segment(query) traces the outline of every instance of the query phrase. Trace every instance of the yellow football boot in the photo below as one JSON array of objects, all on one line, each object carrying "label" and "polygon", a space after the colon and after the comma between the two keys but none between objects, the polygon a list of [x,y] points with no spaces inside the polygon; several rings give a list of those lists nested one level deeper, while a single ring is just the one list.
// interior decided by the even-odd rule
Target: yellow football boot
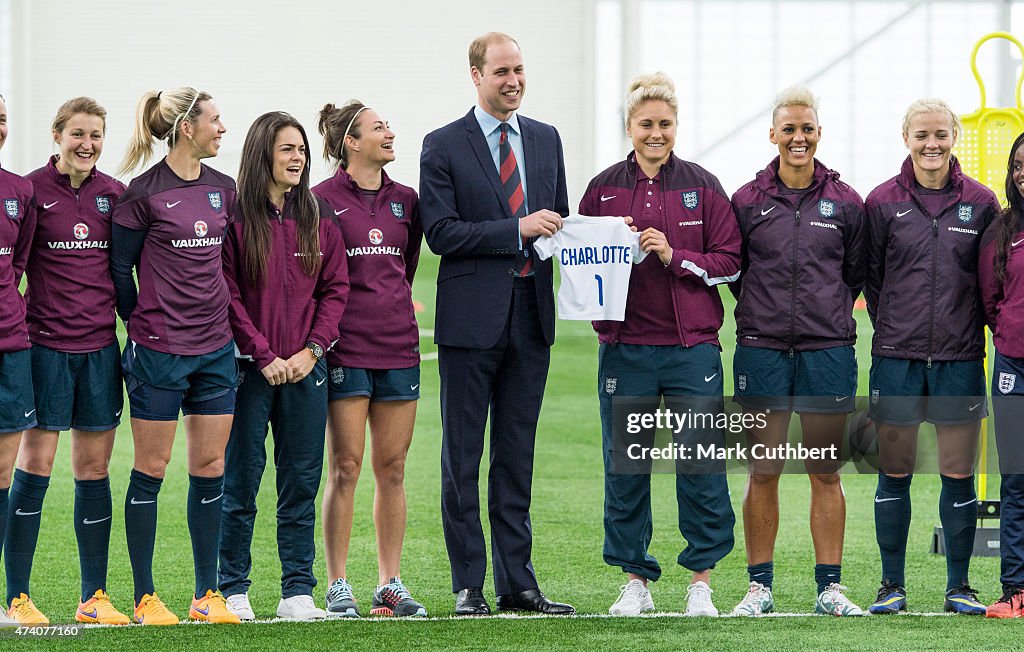
[{"label": "yellow football boot", "polygon": [[208,590],[202,598],[193,598],[190,609],[189,617],[202,622],[226,624],[241,624],[240,618],[228,609],[225,599],[219,591]]},{"label": "yellow football boot", "polygon": [[134,617],[136,622],[143,625],[164,626],[175,625],[179,623],[178,617],[172,613],[155,593],[149,594],[145,594],[134,610]]},{"label": "yellow football boot", "polygon": [[126,625],[130,623],[130,619],[114,607],[109,597],[102,589],[97,589],[93,596],[84,602],[80,603],[75,615],[75,620],[80,623],[114,625]]},{"label": "yellow football boot", "polygon": [[30,626],[46,626],[50,624],[49,619],[43,614],[39,610],[25,593],[21,593],[20,595],[12,600],[10,607],[7,612],[8,617],[16,621],[19,625]]}]

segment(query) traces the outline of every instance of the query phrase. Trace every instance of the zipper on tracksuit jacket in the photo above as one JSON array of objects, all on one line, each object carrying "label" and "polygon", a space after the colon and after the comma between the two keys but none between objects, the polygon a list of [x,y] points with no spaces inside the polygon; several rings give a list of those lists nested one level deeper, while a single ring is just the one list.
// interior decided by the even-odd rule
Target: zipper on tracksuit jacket
[{"label": "zipper on tracksuit jacket", "polygon": [[793,358],[795,354],[795,317],[797,297],[798,273],[798,259],[800,232],[800,211],[802,204],[808,193],[805,193],[798,202],[795,214],[795,226],[793,244],[791,290],[789,339],[789,357]]},{"label": "zipper on tracksuit jacket", "polygon": [[939,232],[938,228],[937,217],[932,217],[932,232],[933,236],[932,241],[931,270],[931,290],[930,313],[927,366],[928,368],[932,368],[932,360],[935,316],[936,284],[936,262],[938,243],[938,236]]}]

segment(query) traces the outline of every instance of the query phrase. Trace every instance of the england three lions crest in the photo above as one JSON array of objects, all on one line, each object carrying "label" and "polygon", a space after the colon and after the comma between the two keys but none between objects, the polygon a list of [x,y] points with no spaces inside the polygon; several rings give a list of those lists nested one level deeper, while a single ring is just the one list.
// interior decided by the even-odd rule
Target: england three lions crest
[{"label": "england three lions crest", "polygon": [[691,210],[696,209],[699,205],[699,196],[697,191],[687,191],[681,193],[681,197],[684,207]]},{"label": "england three lions crest", "polygon": [[1000,372],[998,379],[998,389],[1003,394],[1009,394],[1013,389],[1015,385],[1016,375],[1011,373]]},{"label": "england three lions crest", "polygon": [[396,202],[392,201],[390,205],[391,210],[395,218],[401,220],[405,215],[404,203],[400,202]]},{"label": "england three lions crest", "polygon": [[9,218],[14,219],[18,219],[20,212],[20,205],[17,199],[4,199],[5,211]]},{"label": "england three lions crest", "polygon": [[222,199],[222,194],[218,191],[213,192],[209,192],[208,195],[209,202],[211,206],[214,210],[220,210],[223,204]]},{"label": "england three lions crest", "polygon": [[106,215],[111,212],[111,202],[110,197],[106,196],[96,196],[95,201],[96,207],[99,213]]},{"label": "england three lions crest", "polygon": [[973,206],[969,204],[960,204],[958,207],[958,216],[960,221],[966,223],[970,222],[973,217]]},{"label": "england three lions crest", "polygon": [[819,214],[824,218],[832,218],[835,214],[835,204],[829,200],[823,199],[819,201]]}]

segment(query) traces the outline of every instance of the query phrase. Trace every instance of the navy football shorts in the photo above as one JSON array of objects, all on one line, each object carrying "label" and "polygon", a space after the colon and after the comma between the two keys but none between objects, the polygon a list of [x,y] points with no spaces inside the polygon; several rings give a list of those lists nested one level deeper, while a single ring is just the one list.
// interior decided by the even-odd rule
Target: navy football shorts
[{"label": "navy football shorts", "polygon": [[234,342],[230,341],[221,348],[209,353],[191,356],[152,351],[129,340],[122,356],[122,365],[133,418],[157,421],[177,421],[179,409],[183,414],[213,415],[233,414],[238,376]]},{"label": "navy football shorts", "polygon": [[31,349],[33,383],[35,388],[35,404],[37,411],[38,428],[51,431],[64,431],[72,428],[82,431],[105,431],[114,429],[119,425],[123,407],[123,393],[119,360],[118,344],[115,342],[100,350],[86,353],[67,353],[36,344]]},{"label": "navy football shorts", "polygon": [[874,421],[896,426],[915,425],[925,421],[938,425],[958,425],[978,421],[988,416],[983,360],[932,362],[930,366],[924,361],[873,356],[869,384],[869,416]]},{"label": "navy football shorts", "polygon": [[330,367],[328,371],[329,382],[328,397],[329,401],[352,397],[369,397],[372,402],[418,400],[420,396],[420,366],[416,366],[404,369],[389,369],[383,370],[343,367]]},{"label": "navy football shorts", "polygon": [[33,386],[31,370],[31,355],[29,349],[18,351],[0,353],[0,433],[19,432],[33,427],[37,424],[36,411],[33,398]]},{"label": "navy football shorts", "polygon": [[795,411],[799,413],[848,413],[854,411],[858,372],[854,347],[849,345],[810,351],[794,352],[738,345],[733,361],[735,401],[747,409],[764,410]]}]

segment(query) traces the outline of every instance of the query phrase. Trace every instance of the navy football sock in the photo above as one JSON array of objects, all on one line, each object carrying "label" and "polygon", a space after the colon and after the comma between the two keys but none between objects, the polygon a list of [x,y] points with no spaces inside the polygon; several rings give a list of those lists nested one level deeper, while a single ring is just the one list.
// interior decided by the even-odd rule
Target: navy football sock
[{"label": "navy football sock", "polygon": [[876,538],[881,556],[883,581],[903,586],[905,585],[905,567],[906,549],[911,517],[910,488],[913,476],[909,475],[903,478],[893,477],[879,473],[874,503]]},{"label": "navy football sock", "polygon": [[211,478],[194,476],[190,474],[187,507],[187,518],[193,552],[196,586],[195,591],[196,597],[202,597],[209,590],[217,591],[217,571],[221,517],[223,502],[223,475]]},{"label": "navy football sock", "polygon": [[40,527],[42,506],[49,482],[49,477],[32,474],[15,468],[12,482],[8,507],[8,525],[4,541],[4,559],[7,582],[7,605],[14,598],[22,594],[30,595],[29,585],[32,565]]},{"label": "navy football sock", "polygon": [[942,475],[941,479],[942,487],[939,500],[939,513],[943,531],[947,565],[947,591],[968,584],[970,559],[973,550],[976,527],[977,511],[976,496],[973,476],[961,479],[955,479]]},{"label": "navy football sock", "polygon": [[109,542],[112,523],[112,501],[109,477],[96,480],[75,480],[74,524],[79,553],[82,601],[89,599],[98,590],[106,590]]},{"label": "navy football sock", "polygon": [[814,574],[817,587],[817,591],[819,595],[831,584],[841,584],[841,564],[816,564],[814,570]]},{"label": "navy football sock", "polygon": [[751,582],[757,582],[770,589],[773,587],[774,567],[773,561],[769,561],[761,563],[747,566],[748,577]]},{"label": "navy football sock", "polygon": [[125,500],[125,524],[128,549],[133,575],[135,604],[139,603],[144,595],[151,594],[155,591],[152,573],[152,566],[157,524],[157,499],[163,479],[153,477],[134,469],[131,472],[129,485]]}]

